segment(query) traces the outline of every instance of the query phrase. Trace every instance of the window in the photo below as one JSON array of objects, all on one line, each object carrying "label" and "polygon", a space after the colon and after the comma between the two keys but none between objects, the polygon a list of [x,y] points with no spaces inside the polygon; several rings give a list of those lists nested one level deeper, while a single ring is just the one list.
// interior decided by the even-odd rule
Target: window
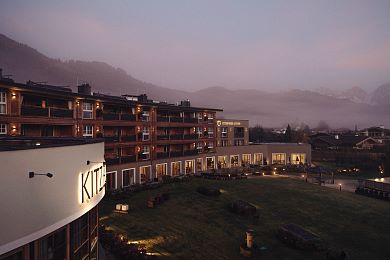
[{"label": "window", "polygon": [[[71,252],[74,252],[74,259],[83,259],[89,254],[88,251],[88,213],[87,213],[78,219],[72,222],[70,231],[71,235]],[[54,259],[59,259],[57,258],[51,258]]]},{"label": "window", "polygon": [[221,137],[223,138],[227,138],[228,136],[228,127],[222,127],[221,130]]},{"label": "window", "polygon": [[131,169],[126,169],[122,170],[122,187],[127,187],[131,185],[135,184],[135,169],[133,168]]},{"label": "window", "polygon": [[197,148],[200,152],[203,148],[203,143],[202,142],[198,142],[197,144]]},{"label": "window", "polygon": [[150,120],[150,116],[149,111],[143,111],[142,114],[141,120],[145,122],[149,122]]},{"label": "window", "polygon": [[272,164],[286,164],[286,154],[284,153],[272,153]]},{"label": "window", "polygon": [[83,119],[92,119],[93,117],[93,107],[92,103],[86,102],[84,102],[83,105]]},{"label": "window", "polygon": [[217,167],[219,169],[224,168],[228,168],[228,164],[227,166],[228,160],[226,155],[224,156],[218,156]]},{"label": "window", "polygon": [[243,166],[245,165],[249,165],[251,162],[251,155],[249,154],[242,154],[242,161],[241,161]]},{"label": "window", "polygon": [[206,167],[209,171],[209,169],[214,169],[215,167],[215,157],[206,157]]},{"label": "window", "polygon": [[234,145],[236,146],[240,146],[244,145],[244,141],[240,139],[238,140],[234,140]]},{"label": "window", "polygon": [[171,176],[177,176],[181,174],[181,161],[177,161],[179,162],[172,162],[171,165]]},{"label": "window", "polygon": [[7,134],[7,124],[0,124],[0,135],[4,135]]},{"label": "window", "polygon": [[238,167],[239,165],[239,156],[237,155],[231,155],[230,158],[230,163],[231,167]]},{"label": "window", "polygon": [[143,141],[148,141],[150,137],[149,136],[149,127],[143,127],[142,138]]},{"label": "window", "polygon": [[0,92],[0,114],[6,114],[7,112],[7,93],[5,92]]},{"label": "window", "polygon": [[163,163],[165,164],[156,164],[156,177],[159,178],[165,175],[167,175],[167,163]]},{"label": "window", "polygon": [[84,125],[83,130],[83,136],[86,137],[93,137],[93,126],[89,125]]},{"label": "window", "polygon": [[214,119],[214,117],[213,113],[208,113],[208,119]]},{"label": "window", "polygon": [[214,128],[212,127],[208,127],[208,136],[209,138],[213,138],[214,136]]},{"label": "window", "polygon": [[197,127],[197,133],[199,138],[203,137],[202,136],[202,128],[201,127]]},{"label": "window", "polygon": [[194,173],[194,160],[186,160],[185,163],[185,174],[189,174]]},{"label": "window", "polygon": [[213,149],[214,147],[214,142],[208,142],[208,149]]},{"label": "window", "polygon": [[221,142],[221,146],[224,147],[228,146],[229,142],[228,140],[222,140]]},{"label": "window", "polygon": [[151,175],[150,177],[151,170],[150,172],[151,166],[143,166],[141,167],[140,168],[140,175],[141,183],[145,183],[143,182],[151,180]]},{"label": "window", "polygon": [[289,163],[298,165],[301,164],[305,164],[306,162],[306,154],[304,153],[292,153],[291,156],[291,162]]},{"label": "window", "polygon": [[254,155],[253,164],[258,165],[262,165],[263,163],[263,154],[261,153],[255,153]]},{"label": "window", "polygon": [[112,171],[114,172],[107,172],[106,175],[106,190],[113,190],[117,188],[117,182],[116,178],[117,174],[117,171]]},{"label": "window", "polygon": [[40,259],[65,259],[66,255],[66,229],[61,229],[63,230],[57,231],[53,234],[39,241],[40,245]]},{"label": "window", "polygon": [[150,150],[149,146],[145,145],[143,146],[142,147],[142,151],[141,158],[144,160],[148,160],[150,157]]},{"label": "window", "polygon": [[196,171],[199,172],[203,171],[203,159],[201,158],[197,158],[196,161]]}]

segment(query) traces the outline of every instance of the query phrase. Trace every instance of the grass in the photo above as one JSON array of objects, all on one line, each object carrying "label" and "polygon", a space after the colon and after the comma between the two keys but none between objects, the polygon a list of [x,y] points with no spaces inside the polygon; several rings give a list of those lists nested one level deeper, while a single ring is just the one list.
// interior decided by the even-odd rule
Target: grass
[{"label": "grass", "polygon": [[[268,248],[261,253],[262,259],[326,259],[325,252],[307,252],[291,248],[280,242],[274,235],[279,225],[286,223],[295,223],[304,227],[319,235],[328,246],[344,249],[352,259],[390,259],[390,249],[388,245],[390,238],[390,203],[350,193],[318,186],[287,178],[258,177],[260,178],[236,181],[216,181],[200,179],[193,179],[189,182],[167,184],[157,189],[128,194],[125,199],[118,202],[108,198],[104,199],[100,207],[101,222],[118,232],[127,235],[129,240],[145,242],[150,252],[155,252],[168,258],[195,259],[240,259],[239,246],[244,240],[246,230],[251,227],[255,232],[255,243]],[[228,203],[237,199],[243,199],[255,205],[260,215],[259,224],[253,225],[252,219],[234,214],[227,210]],[[145,207],[148,196],[170,191],[171,199],[152,209]],[[201,185],[206,186],[217,186],[223,191],[220,197],[207,197],[196,192],[195,188]],[[112,213],[115,203],[128,203],[135,208],[127,214]]]}]

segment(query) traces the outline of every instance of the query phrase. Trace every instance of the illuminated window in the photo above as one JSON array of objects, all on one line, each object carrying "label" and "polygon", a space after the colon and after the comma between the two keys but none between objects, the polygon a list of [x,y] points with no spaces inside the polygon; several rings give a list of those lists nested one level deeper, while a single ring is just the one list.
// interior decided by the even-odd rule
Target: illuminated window
[{"label": "illuminated window", "polygon": [[157,176],[156,175],[157,178],[161,177],[165,175],[167,175],[167,163],[162,163],[164,164],[156,164],[156,174]]},{"label": "illuminated window", "polygon": [[239,156],[237,155],[231,155],[230,158],[230,163],[231,167],[238,167],[239,165]]},{"label": "illuminated window", "polygon": [[83,130],[83,136],[86,137],[93,137],[93,126],[91,125],[84,125]]},{"label": "illuminated window", "polygon": [[214,169],[215,169],[215,157],[206,157],[206,166],[207,170]]},{"label": "illuminated window", "polygon": [[149,111],[143,111],[142,114],[141,120],[145,122],[149,122],[150,120],[150,115]]},{"label": "illuminated window", "polygon": [[196,171],[199,172],[203,171],[203,159],[201,158],[197,158],[196,161]]},{"label": "illuminated window", "polygon": [[214,142],[208,142],[208,147],[209,149],[213,149],[214,147]]},{"label": "illuminated window", "polygon": [[86,102],[84,102],[83,105],[83,119],[92,119],[93,117],[93,107],[92,103]]},{"label": "illuminated window", "polygon": [[306,154],[304,153],[292,153],[291,156],[291,164],[297,164],[295,165],[304,164],[306,163]]},{"label": "illuminated window", "polygon": [[261,153],[255,153],[254,156],[253,160],[253,164],[258,165],[262,165],[263,163],[263,154]]},{"label": "illuminated window", "polygon": [[223,138],[227,138],[228,136],[228,127],[222,127],[221,130],[221,137]]},{"label": "illuminated window", "polygon": [[181,161],[177,161],[179,162],[172,162],[171,165],[171,176],[177,176],[181,174]]},{"label": "illuminated window", "polygon": [[0,114],[6,114],[7,112],[7,93],[5,92],[0,92]]},{"label": "illuminated window", "polygon": [[203,131],[202,133],[202,128],[201,127],[197,127],[197,133],[199,138],[202,137]]},{"label": "illuminated window", "polygon": [[219,169],[224,168],[228,168],[228,159],[226,155],[224,156],[218,156],[217,161],[217,168]]},{"label": "illuminated window", "polygon": [[150,137],[149,132],[149,127],[143,127],[142,138],[143,141],[148,141]]},{"label": "illuminated window", "polygon": [[135,184],[135,169],[133,168],[131,169],[126,169],[122,170],[122,187],[127,187],[131,185]]},{"label": "illuminated window", "polygon": [[7,134],[7,124],[0,124],[0,135],[4,135]]},{"label": "illuminated window", "polygon": [[242,165],[249,165],[251,162],[251,155],[249,154],[242,154],[242,161],[241,159]]},{"label": "illuminated window", "polygon": [[151,176],[150,175],[151,173],[150,168],[151,170],[151,166],[144,166],[140,167],[140,177],[141,183],[145,183],[143,182],[151,180]]},{"label": "illuminated window", "polygon": [[286,154],[284,153],[272,153],[272,164],[286,164]]},{"label": "illuminated window", "polygon": [[185,163],[185,174],[189,174],[194,173],[194,160],[186,160]]}]

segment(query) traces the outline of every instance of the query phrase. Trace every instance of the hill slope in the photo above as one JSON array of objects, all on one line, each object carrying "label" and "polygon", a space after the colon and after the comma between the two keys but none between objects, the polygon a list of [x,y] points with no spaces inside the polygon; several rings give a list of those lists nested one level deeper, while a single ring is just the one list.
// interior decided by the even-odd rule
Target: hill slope
[{"label": "hill slope", "polygon": [[35,81],[44,81],[54,85],[65,85],[75,88],[77,82],[89,82],[92,86],[94,91],[116,95],[125,94],[137,94],[146,93],[150,98],[172,102],[190,98],[192,105],[210,107],[223,108],[224,112],[219,115],[228,118],[249,119],[252,125],[259,124],[266,126],[278,126],[303,122],[315,127],[320,120],[326,120],[331,127],[348,127],[353,128],[356,123],[360,127],[383,124],[387,126],[390,125],[390,105],[388,96],[390,85],[381,86],[374,94],[371,100],[377,105],[371,105],[352,101],[350,96],[363,98],[364,93],[355,89],[348,92],[349,97],[343,98],[325,95],[310,91],[295,90],[279,93],[270,93],[253,89],[239,90],[231,90],[221,87],[213,87],[194,92],[189,92],[161,87],[134,78],[121,69],[113,67],[103,62],[63,61],[47,57],[36,50],[24,44],[19,43],[5,36],[0,33],[0,68],[3,68],[5,73],[13,73],[13,79],[18,82]]}]

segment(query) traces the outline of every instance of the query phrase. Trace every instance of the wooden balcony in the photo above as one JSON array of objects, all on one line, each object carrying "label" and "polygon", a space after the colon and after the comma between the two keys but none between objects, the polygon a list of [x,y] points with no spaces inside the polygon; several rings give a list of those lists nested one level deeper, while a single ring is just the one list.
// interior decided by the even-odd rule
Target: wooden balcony
[{"label": "wooden balcony", "polygon": [[47,108],[38,107],[34,106],[22,106],[21,109],[21,115],[24,116],[37,116],[48,117],[49,115],[49,109]]}]

